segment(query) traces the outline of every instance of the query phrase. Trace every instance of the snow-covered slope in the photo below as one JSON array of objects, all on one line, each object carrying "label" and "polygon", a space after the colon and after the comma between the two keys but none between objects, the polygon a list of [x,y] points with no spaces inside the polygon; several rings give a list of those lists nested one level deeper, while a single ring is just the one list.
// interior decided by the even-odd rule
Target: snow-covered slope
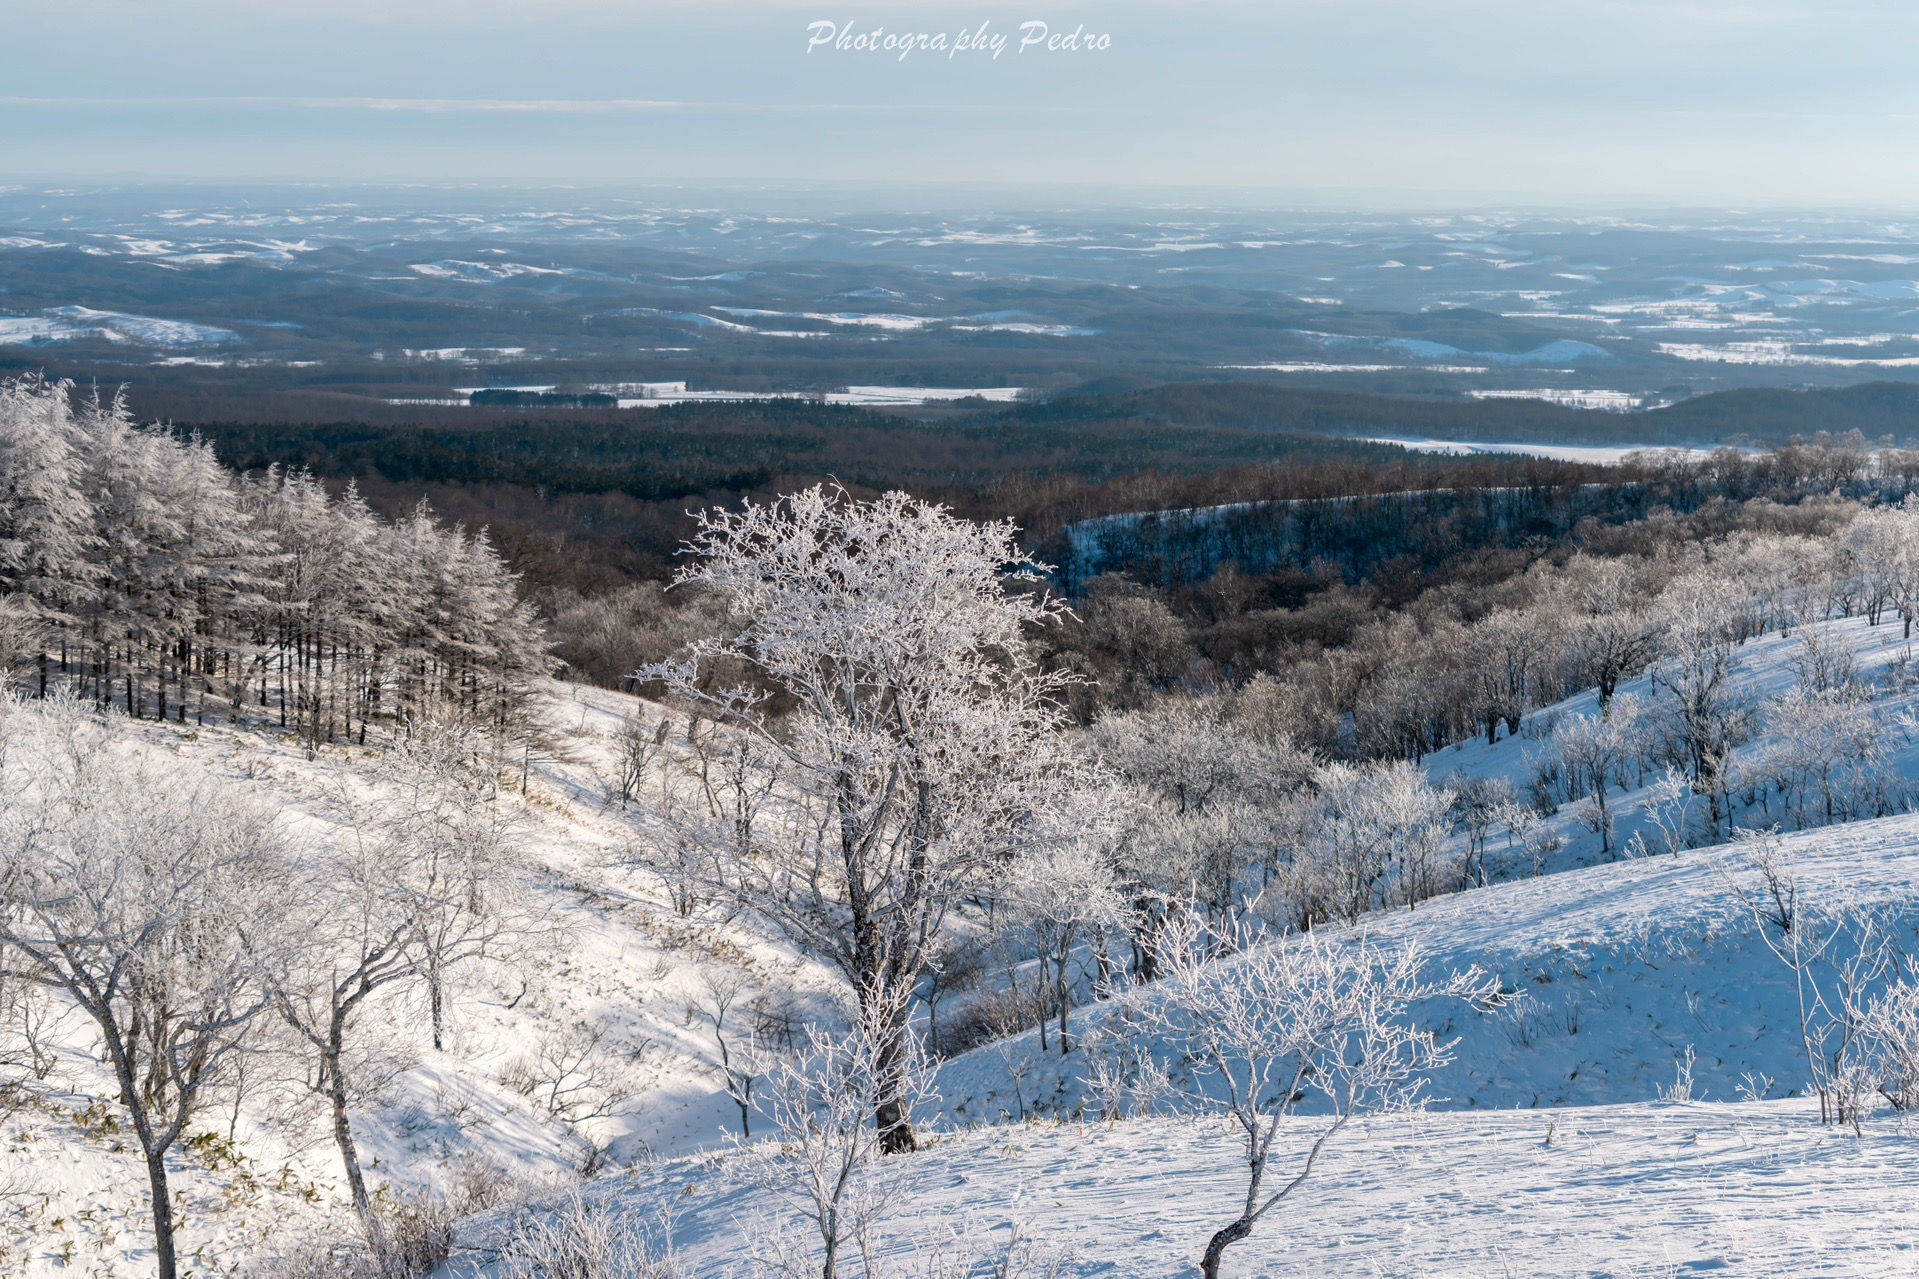
[{"label": "snow-covered slope", "polygon": [[[1729,875],[1746,874],[1724,848],[1713,848],[1563,872],[1476,889],[1365,918],[1357,928],[1322,928],[1321,936],[1367,936],[1394,946],[1416,944],[1434,969],[1480,966],[1522,997],[1495,1013],[1448,1008],[1435,1014],[1434,1026],[1459,1039],[1455,1061],[1434,1076],[1433,1105],[1447,1109],[1530,1107],[1649,1101],[1674,1082],[1677,1061],[1693,1050],[1695,1095],[1730,1101],[1748,1074],[1772,1076],[1774,1097],[1805,1085],[1792,976],[1765,946]],[[1919,816],[1905,815],[1787,836],[1783,841],[1806,902],[1878,907],[1892,911],[1907,951],[1919,954]],[[957,1057],[940,1070],[940,1089],[946,1111],[957,1120],[995,1121],[1033,1114],[1075,1114],[1085,1105],[1082,1055],[1041,1051],[1036,1031]],[[1081,1035],[1100,1026],[1108,1010],[1096,1005],[1080,1015]]]},{"label": "snow-covered slope", "polygon": [[[1725,846],[1609,863],[1567,814],[1548,819],[1569,841],[1536,878],[1515,858],[1506,881],[1369,917],[1348,934],[1419,946],[1435,969],[1481,965],[1519,997],[1497,1012],[1434,1008],[1431,1023],[1459,1043],[1423,1119],[1376,1123],[1337,1149],[1291,1211],[1266,1223],[1228,1268],[1233,1274],[1668,1275],[1719,1270],[1740,1275],[1917,1273],[1919,1150],[1894,1120],[1875,1121],[1862,1141],[1819,1129],[1796,1094],[1806,1085],[1791,982],[1733,889],[1739,859]],[[657,723],[659,710],[618,694],[554,684],[546,707],[551,747],[508,763],[505,797],[544,930],[538,942],[461,974],[445,1051],[426,1044],[417,999],[391,1000],[377,1015],[412,1058],[389,1090],[355,1117],[371,1176],[400,1191],[484,1174],[558,1181],[581,1162],[589,1139],[640,1172],[613,1172],[588,1191],[672,1228],[693,1275],[745,1265],[761,1216],[785,1211],[746,1183],[734,1156],[711,1153],[731,1112],[713,1071],[713,1043],[687,1009],[707,974],[728,967],[757,983],[825,995],[827,975],[746,925],[676,915],[665,883],[621,854],[656,816],[650,804],[608,804],[617,731],[634,716]],[[1158,1119],[1082,1124],[1084,1059],[1044,1050],[1031,1032],[948,1061],[938,1077],[947,1136],[883,1174],[903,1178],[882,1245],[901,1265],[1020,1230],[1073,1251],[1063,1275],[1169,1275],[1189,1269],[1206,1234],[1228,1219],[1238,1168],[1225,1133],[1204,1123]],[[0,1120],[0,1274],[141,1273],[146,1261],[143,1176],[114,1120],[81,1023],[62,1029],[63,1060],[28,1106]],[[302,1143],[247,1101],[237,1114],[209,1113],[176,1157],[186,1253],[213,1274],[267,1234],[308,1227],[343,1209],[334,1152],[319,1128]],[[259,732],[144,722],[123,725],[142,751],[271,797],[321,840],[330,836],[330,797],[344,788],[379,801],[373,750],[340,746],[309,760],[295,742]],[[1808,903],[1880,909],[1906,953],[1919,954],[1919,816],[1900,815],[1785,835],[1783,846]],[[567,1126],[501,1079],[546,1039],[586,1024],[602,1030],[622,1061],[630,1096],[615,1115]],[[1555,716],[1592,713],[1589,696],[1534,714],[1521,737],[1456,746],[1426,761],[1430,775],[1506,776],[1523,792],[1543,727]],[[1849,620],[1820,628],[1851,648],[1889,718],[1911,704],[1898,628]],[[1741,679],[1759,696],[1786,688],[1801,640],[1771,636],[1743,646]],[[1690,1053],[1695,1105],[1655,1103]],[[1619,795],[1621,842],[1636,830],[1644,790]],[[1892,760],[1900,776],[1919,776],[1919,746],[1901,739]],[[1075,1042],[1109,1015],[1097,1005],[1075,1012]],[[480,1217],[462,1235],[480,1240],[490,1224]]]},{"label": "snow-covered slope", "polygon": [[[1393,945],[1416,944],[1434,969],[1480,966],[1524,997],[1498,1013],[1438,1011],[1433,1026],[1460,1040],[1456,1060],[1434,1077],[1433,1104],[1448,1108],[1500,1108],[1642,1102],[1673,1082],[1677,1062],[1692,1051],[1697,1089],[1719,1100],[1770,1076],[1772,1097],[1806,1086],[1792,977],[1765,945],[1734,884],[1749,873],[1738,853],[1724,844],[1635,859],[1604,860],[1597,839],[1565,809],[1543,821],[1565,843],[1534,873],[1530,860],[1495,829],[1486,859],[1511,879],[1365,918],[1354,929],[1326,928],[1322,936],[1363,935]],[[1868,907],[1886,912],[1902,952],[1919,956],[1919,815],[1904,814],[1787,834],[1782,845],[1809,907]],[[1042,1051],[1036,1031],[949,1061],[940,1073],[944,1109],[956,1119],[977,1121],[1077,1113],[1084,1107],[1083,1060]],[[1913,651],[1895,620],[1874,627],[1855,617],[1814,624],[1813,634],[1852,653],[1858,675],[1876,690],[1876,710],[1894,728],[1888,771],[1907,782],[1919,774],[1919,742],[1895,724],[1916,702],[1903,670]],[[1424,765],[1436,782],[1461,776],[1503,778],[1523,796],[1548,726],[1564,716],[1597,714],[1588,692],[1529,715],[1519,736],[1463,743],[1432,754]],[[1758,705],[1791,687],[1804,632],[1757,638],[1740,647],[1735,684]],[[1651,847],[1664,847],[1647,827],[1648,786],[1613,792],[1619,846],[1644,829]],[[1768,827],[1778,815],[1741,806],[1735,825]],[[1621,697],[1654,698],[1648,678],[1622,684]],[[1082,1031],[1098,1028],[1107,1012],[1096,1004],[1079,1015]],[[1768,745],[1764,731],[1740,753],[1748,758]]]},{"label": "snow-covered slope", "polygon": [[[1752,1276],[1897,1276],[1919,1272],[1919,1150],[1908,1122],[1882,1116],[1859,1137],[1820,1125],[1811,1101],[1776,1099],[1802,1081],[1792,988],[1731,889],[1726,850],[1704,849],[1495,885],[1367,920],[1363,931],[1379,941],[1420,944],[1435,965],[1484,964],[1523,996],[1502,1013],[1450,1012],[1459,1057],[1437,1077],[1432,1112],[1367,1122],[1337,1143],[1295,1199],[1230,1254],[1226,1272],[1241,1276]],[[1027,1275],[1153,1277],[1190,1274],[1207,1238],[1236,1214],[1245,1179],[1234,1136],[1216,1121],[1164,1118],[1079,1121],[1078,1058],[1043,1053],[1032,1033],[954,1059],[939,1073],[947,1130],[922,1153],[881,1165],[886,1215],[874,1234],[881,1273],[1000,1273],[936,1267],[1000,1262],[1014,1239]],[[686,1274],[753,1275],[768,1238],[802,1228],[781,1202],[757,1189],[735,1154],[680,1160],[591,1186],[586,1201],[632,1222],[666,1223]],[[1900,816],[1789,836],[1784,843],[1808,903],[1837,900],[1892,911],[1909,949],[1919,908],[1919,816]],[[1690,1104],[1655,1100],[1688,1048],[1696,1053]],[[1289,1122],[1278,1167],[1293,1167],[1311,1133],[1308,1118]],[[473,1220],[461,1238],[483,1246],[497,1222]],[[1734,1100],[1771,1073],[1770,1100]],[[1080,1014],[1080,1034],[1104,1019],[1097,1007]],[[486,1273],[471,1259],[451,1276]]]},{"label": "snow-covered slope", "polygon": [[[1909,719],[1919,710],[1919,641],[1907,641],[1896,616],[1889,615],[1875,627],[1859,616],[1814,622],[1783,636],[1774,631],[1739,645],[1729,688],[1759,713],[1755,738],[1734,753],[1731,771],[1756,758],[1771,742],[1775,726],[1766,715],[1767,702],[1793,689],[1800,680],[1795,667],[1805,653],[1808,635],[1834,652],[1849,653],[1857,677],[1886,728],[1887,772],[1910,791],[1919,778],[1919,736]],[[1494,745],[1479,737],[1438,750],[1422,761],[1428,775],[1440,784],[1460,776],[1504,779],[1524,797],[1533,768],[1553,724],[1568,716],[1595,716],[1598,712],[1596,695],[1589,690],[1526,715],[1519,737],[1502,736]],[[1625,788],[1613,790],[1617,844],[1623,848],[1636,833],[1644,833],[1651,847],[1663,846],[1646,828],[1648,791],[1636,776]],[[1563,853],[1551,866],[1591,864],[1601,858],[1598,836],[1579,826],[1568,809],[1546,820],[1565,842]],[[1735,793],[1735,825],[1759,829],[1783,822],[1778,806],[1746,807]],[[1617,695],[1656,708],[1662,696],[1649,676],[1643,675],[1621,683]]]},{"label": "snow-covered slope", "polygon": [[[1669,1279],[1710,1274],[1749,1279],[1907,1276],[1919,1269],[1919,1143],[1902,1128],[1873,1129],[1861,1140],[1819,1127],[1808,1103],[1645,1105],[1488,1114],[1447,1113],[1366,1123],[1333,1147],[1298,1194],[1227,1255],[1226,1274],[1264,1279],[1508,1279]],[[1245,1179],[1230,1135],[1210,1125],[1153,1118],[1110,1125],[1048,1122],[967,1132],[888,1163],[888,1213],[875,1232],[880,1274],[1015,1274],[1062,1279],[1166,1279],[1193,1274],[1206,1239],[1236,1214]],[[672,1164],[594,1185],[587,1202],[642,1222],[667,1221],[685,1275],[754,1276],[756,1245],[793,1224],[778,1204],[740,1179],[734,1158],[720,1157]],[[1279,1159],[1297,1159],[1304,1131],[1292,1126]],[[466,1238],[484,1241],[494,1222],[473,1221]],[[458,1278],[485,1272],[472,1263],[448,1268]],[[989,1269],[1011,1252],[1024,1268]]]},{"label": "snow-covered slope", "polygon": [[[405,1067],[378,1099],[355,1115],[356,1134],[371,1181],[399,1193],[443,1188],[494,1168],[502,1178],[535,1184],[569,1177],[594,1142],[617,1162],[713,1143],[730,1108],[710,1071],[715,1046],[686,1012],[706,973],[722,968],[745,974],[750,994],[760,974],[803,992],[821,981],[810,965],[749,931],[676,915],[660,880],[619,853],[652,811],[641,803],[624,810],[605,800],[615,734],[630,715],[657,722],[659,709],[615,693],[556,683],[545,706],[552,749],[510,762],[501,799],[526,862],[527,908],[538,928],[519,948],[456,972],[446,1050],[432,1049],[417,990],[375,1005],[368,1017]],[[141,1274],[151,1265],[144,1172],[97,1061],[87,1022],[70,1015],[50,1038],[60,1048],[58,1064],[12,1114],[0,1107],[0,1275]],[[264,1089],[233,1111],[225,1096],[189,1128],[190,1143],[171,1158],[182,1209],[182,1254],[208,1267],[235,1262],[265,1235],[345,1209],[337,1156],[322,1124],[268,1123]],[[159,758],[170,775],[212,775],[282,806],[308,839],[337,838],[329,802],[344,788],[376,803],[393,802],[372,779],[377,750],[331,746],[310,760],[295,741],[255,730],[119,720],[135,751]],[[501,1079],[515,1062],[582,1025],[601,1029],[625,1096],[613,1114],[569,1126]]]}]

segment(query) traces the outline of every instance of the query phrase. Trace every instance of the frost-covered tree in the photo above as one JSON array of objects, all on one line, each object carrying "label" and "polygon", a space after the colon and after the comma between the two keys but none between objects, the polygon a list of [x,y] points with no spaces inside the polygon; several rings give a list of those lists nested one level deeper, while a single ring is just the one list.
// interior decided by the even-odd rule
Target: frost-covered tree
[{"label": "frost-covered tree", "polygon": [[1372,765],[1329,764],[1316,773],[1314,794],[1302,801],[1294,820],[1294,851],[1288,879],[1295,922],[1305,926],[1332,917],[1352,922],[1368,911],[1400,902],[1410,905],[1462,885],[1465,866],[1446,862],[1446,840],[1451,831],[1451,792],[1431,787],[1423,771],[1403,761]]},{"label": "frost-covered tree", "polygon": [[765,1073],[770,1060],[766,1047],[754,1032],[737,1024],[748,985],[745,973],[722,969],[702,973],[700,993],[687,1004],[688,1020],[702,1020],[710,1029],[718,1055],[717,1072],[724,1091],[740,1113],[742,1139],[751,1139],[755,1087]]},{"label": "frost-covered tree", "polygon": [[168,1157],[209,1090],[220,1081],[267,1001],[259,954],[245,943],[243,923],[274,917],[283,838],[274,814],[220,786],[160,771],[120,748],[112,729],[69,700],[54,699],[33,708],[0,705],[0,795],[0,980],[32,982],[90,1019],[147,1171],[157,1276],[172,1279],[178,1272]]},{"label": "frost-covered tree", "polygon": [[[1064,606],[1034,591],[1007,586],[1034,580],[1037,567],[1017,548],[1010,524],[977,524],[897,492],[866,502],[817,486],[768,505],[707,513],[690,547],[698,557],[678,578],[710,591],[731,611],[730,635],[696,645],[685,659],[643,669],[637,676],[763,743],[780,771],[791,820],[748,859],[717,848],[727,882],[744,902],[836,967],[859,997],[898,1011],[893,1042],[904,1043],[906,1005],[893,994],[918,986],[950,907],[987,885],[999,861],[1033,842],[1042,814],[1071,783],[1074,766],[1061,741],[1063,678],[1041,673],[1027,655],[1023,629],[1059,616]],[[886,1150],[912,1149],[912,1129],[900,1099],[881,1096],[875,1117]],[[740,683],[711,678],[729,667],[746,675]],[[794,709],[776,717],[775,693]]]},{"label": "frost-covered tree", "polygon": [[1534,690],[1548,657],[1549,637],[1537,615],[1517,609],[1503,609],[1488,615],[1468,631],[1468,662],[1476,716],[1484,728],[1489,745],[1496,740],[1498,727],[1504,722],[1509,736],[1518,732],[1524,713],[1532,707]]},{"label": "frost-covered tree", "polygon": [[1452,795],[1452,816],[1467,838],[1467,863],[1463,870],[1467,879],[1488,880],[1485,857],[1488,839],[1494,829],[1505,821],[1517,797],[1511,782],[1502,777],[1466,773],[1462,770],[1445,778],[1445,787]]},{"label": "frost-covered tree", "polygon": [[1620,682],[1639,673],[1662,653],[1664,618],[1647,604],[1635,586],[1630,566],[1617,561],[1579,558],[1569,568],[1572,630],[1568,640],[1569,658],[1577,678],[1590,683],[1597,689],[1602,716],[1607,715]]},{"label": "frost-covered tree", "polygon": [[378,771],[402,798],[372,803],[345,787],[337,789],[331,811],[336,835],[328,847],[309,847],[296,859],[285,907],[274,915],[289,937],[269,928],[260,934],[279,959],[265,971],[272,1004],[306,1051],[313,1067],[309,1078],[328,1106],[331,1129],[355,1210],[376,1255],[387,1247],[377,1210],[367,1186],[351,1122],[351,1110],[394,1054],[368,1032],[368,1003],[390,990],[426,982],[434,1046],[441,1046],[449,974],[455,966],[505,939],[515,922],[499,902],[513,898],[513,873],[500,824],[467,756],[474,746],[457,735],[422,732],[390,754]]},{"label": "frost-covered tree", "polygon": [[[1915,535],[1911,516],[1903,509],[1882,507],[1863,511],[1846,530],[1843,541],[1860,584],[1866,617],[1871,625],[1878,625],[1888,605],[1896,605],[1907,592],[1908,577],[1919,568],[1919,536]],[[1905,634],[1910,638],[1910,620]]]},{"label": "frost-covered tree", "polygon": [[[1316,933],[1264,944],[1247,935],[1216,937],[1201,916],[1188,912],[1172,922],[1162,982],[1133,992],[1127,1009],[1129,1029],[1157,1042],[1169,1057],[1186,1063],[1184,1074],[1168,1073],[1163,1103],[1190,1114],[1222,1115],[1229,1121],[1248,1180],[1238,1216],[1209,1239],[1199,1265],[1206,1279],[1217,1279],[1225,1249],[1251,1235],[1255,1227],[1309,1178],[1324,1148],[1356,1117],[1417,1107],[1428,1072],[1450,1059],[1450,1047],[1408,1019],[1414,1006],[1443,997],[1487,1004],[1497,998],[1497,983],[1475,970],[1428,978],[1415,948],[1391,951],[1364,940],[1334,942]],[[1296,1129],[1288,1121],[1311,1101],[1319,1115],[1307,1128],[1305,1150],[1276,1177],[1269,1176]]]},{"label": "frost-covered tree", "polygon": [[1904,1113],[1919,1108],[1919,975],[1909,960],[1904,975],[1888,984],[1871,1002],[1866,1013],[1865,1038],[1877,1087],[1897,1111]]},{"label": "frost-covered tree", "polygon": [[1611,806],[1611,789],[1623,785],[1636,767],[1641,748],[1641,707],[1637,698],[1618,698],[1604,717],[1569,715],[1557,720],[1536,766],[1566,800],[1582,804],[1584,823],[1600,837],[1602,855],[1610,858],[1614,852],[1614,819]]},{"label": "frost-covered tree", "polygon": [[1906,731],[1883,716],[1866,692],[1856,685],[1844,685],[1825,692],[1794,687],[1773,700],[1763,709],[1766,737],[1751,759],[1742,763],[1740,777],[1761,788],[1775,787],[1793,822],[1802,828],[1891,812],[1898,803],[1891,767],[1894,753]]},{"label": "frost-covered tree", "polygon": [[[31,377],[16,381],[0,381],[0,595],[14,602],[10,611],[21,620],[48,623],[37,634],[72,625],[78,611],[93,595],[97,570],[92,558],[95,520],[81,481],[80,431],[65,387]],[[47,691],[46,655],[40,653],[40,692]]]},{"label": "frost-covered tree", "polygon": [[1750,738],[1755,722],[1752,703],[1736,679],[1741,660],[1736,644],[1736,616],[1741,600],[1736,586],[1700,572],[1681,579],[1663,596],[1667,638],[1666,654],[1653,671],[1653,685],[1666,695],[1651,706],[1651,729],[1663,739],[1666,757],[1684,769],[1697,792],[1707,798],[1710,822],[1715,831],[1729,814],[1728,769],[1734,750]]},{"label": "frost-covered tree", "polygon": [[414,916],[417,974],[426,991],[431,1047],[443,1050],[457,972],[465,965],[545,933],[543,921],[527,904],[511,820],[500,804],[486,740],[479,732],[428,725],[389,752],[381,771],[398,796],[385,811],[377,832],[392,863],[386,873]]},{"label": "frost-covered tree", "polygon": [[331,1130],[355,1212],[375,1254],[384,1251],[385,1239],[366,1181],[352,1127],[350,1106],[359,1099],[364,1045],[359,1040],[360,1016],[369,997],[415,975],[414,924],[402,894],[388,891],[376,852],[356,846],[343,858],[323,867],[305,867],[288,900],[286,918],[298,932],[282,965],[269,972],[267,984],[275,1007],[312,1059],[311,1082],[328,1104]]},{"label": "frost-covered tree", "polygon": [[1140,710],[1109,715],[1095,724],[1091,735],[1103,764],[1117,775],[1136,802],[1120,806],[1124,822],[1114,864],[1130,901],[1136,973],[1145,981],[1155,977],[1155,933],[1169,903],[1197,899],[1220,920],[1239,915],[1251,899],[1267,889],[1279,866],[1280,850],[1274,837],[1295,794],[1309,783],[1315,763],[1283,733],[1228,714],[1222,698],[1168,697]]},{"label": "frost-covered tree", "polygon": [[1006,925],[1024,932],[1031,941],[1044,988],[1050,981],[1052,1006],[1057,1018],[1057,1048],[1062,1055],[1070,1052],[1069,1019],[1074,985],[1072,965],[1076,948],[1126,921],[1126,904],[1113,870],[1112,854],[1117,832],[1095,811],[1088,811],[1078,831],[1018,853],[1002,871],[994,891]]},{"label": "frost-covered tree", "polygon": [[1760,939],[1792,976],[1798,1024],[1810,1088],[1819,1098],[1821,1122],[1852,1126],[1857,1133],[1863,1111],[1871,1104],[1872,1003],[1899,958],[1895,925],[1884,909],[1859,905],[1840,895],[1829,898],[1809,892],[1799,878],[1787,844],[1773,831],[1740,831],[1720,869],[1726,885],[1751,916]]}]

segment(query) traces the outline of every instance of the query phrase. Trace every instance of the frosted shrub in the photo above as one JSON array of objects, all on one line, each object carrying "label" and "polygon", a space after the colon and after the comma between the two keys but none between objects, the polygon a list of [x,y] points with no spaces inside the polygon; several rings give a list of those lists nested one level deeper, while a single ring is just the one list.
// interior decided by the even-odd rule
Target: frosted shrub
[{"label": "frosted shrub", "polygon": [[1909,971],[1909,975],[1891,984],[1870,1006],[1867,1017],[1867,1037],[1878,1066],[1877,1088],[1898,1111],[1904,1112],[1919,1108],[1919,972]]},{"label": "frosted shrub", "polygon": [[1859,1127],[1875,1083],[1871,1065],[1875,1048],[1871,1002],[1895,962],[1894,937],[1885,913],[1842,900],[1830,903],[1807,898],[1777,832],[1742,831],[1724,875],[1729,887],[1754,920],[1760,940],[1792,975],[1801,1042],[1810,1087],[1819,1098],[1821,1122]]},{"label": "frosted shrub", "polygon": [[[1415,949],[1391,951],[1363,939],[1341,944],[1324,940],[1319,932],[1264,945],[1251,936],[1218,937],[1194,912],[1184,911],[1169,922],[1165,978],[1131,996],[1147,1034],[1189,1064],[1182,1078],[1169,1081],[1165,1104],[1190,1114],[1225,1116],[1233,1126],[1236,1164],[1249,1172],[1238,1218],[1212,1236],[1200,1265],[1206,1279],[1216,1279],[1224,1249],[1250,1235],[1257,1223],[1307,1180],[1325,1146],[1357,1116],[1408,1111],[1418,1107],[1428,1072],[1450,1060],[1451,1045],[1408,1021],[1413,1006],[1448,997],[1490,1006],[1500,998],[1498,985],[1477,970],[1429,978]],[[1304,1135],[1305,1147],[1275,1188],[1266,1181],[1276,1159],[1285,1160],[1282,1126],[1310,1096],[1323,1103],[1327,1112],[1313,1121]]]},{"label": "frosted shrub", "polygon": [[1657,842],[1650,850],[1676,856],[1687,845],[1694,797],[1690,782],[1673,768],[1667,767],[1649,785],[1643,811]]},{"label": "frosted shrub", "polygon": [[892,1097],[902,1106],[902,1120],[911,1123],[914,1110],[934,1100],[930,1069],[915,1033],[899,1033],[899,1011],[888,1004],[906,997],[902,992],[884,997],[868,995],[852,1027],[841,1035],[810,1026],[804,1051],[770,1067],[759,1091],[776,1139],[739,1147],[748,1173],[762,1188],[793,1206],[815,1230],[820,1253],[812,1270],[823,1279],[836,1279],[843,1248],[867,1249],[872,1228],[888,1206],[888,1179],[876,1168],[888,1131],[874,1120],[882,1101]]},{"label": "frosted shrub", "polygon": [[673,1255],[669,1230],[612,1200],[594,1200],[576,1192],[556,1203],[530,1206],[514,1216],[493,1249],[501,1259],[494,1273],[497,1279],[677,1279],[684,1273]]},{"label": "frosted shrub", "polygon": [[1659,1100],[1667,1104],[1680,1105],[1691,1103],[1695,1098],[1694,1068],[1696,1061],[1696,1052],[1689,1044],[1683,1055],[1675,1059],[1674,1082],[1669,1086],[1657,1086],[1656,1091]]}]

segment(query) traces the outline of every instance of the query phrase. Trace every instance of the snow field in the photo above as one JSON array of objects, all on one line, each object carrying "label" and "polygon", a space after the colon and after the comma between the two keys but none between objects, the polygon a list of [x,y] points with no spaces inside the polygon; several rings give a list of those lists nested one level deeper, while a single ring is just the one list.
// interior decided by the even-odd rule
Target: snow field
[{"label": "snow field", "polygon": [[[1312,1178],[1227,1257],[1227,1274],[1277,1279],[1401,1276],[1425,1279],[1665,1279],[1708,1274],[1754,1279],[1788,1276],[1900,1276],[1919,1270],[1919,1141],[1904,1127],[1875,1127],[1861,1140],[1820,1128],[1808,1102],[1641,1104],[1537,1112],[1443,1113],[1362,1122],[1329,1148]],[[891,1210],[878,1228],[874,1252],[886,1274],[930,1273],[933,1257],[1002,1257],[1014,1236],[1032,1241],[1027,1273],[1076,1278],[1168,1279],[1191,1274],[1207,1237],[1235,1214],[1245,1183],[1232,1138],[1215,1124],[1153,1118],[1107,1123],[1035,1123],[959,1131],[882,1166]],[[753,1274],[754,1241],[794,1225],[722,1155],[677,1161],[593,1185],[587,1203],[635,1221],[669,1221],[684,1272],[704,1278]],[[1278,1168],[1297,1158],[1311,1121],[1291,1122]],[[447,1279],[472,1279],[486,1270],[471,1262],[446,1268]],[[470,1242],[482,1242],[495,1222],[470,1222]]]}]

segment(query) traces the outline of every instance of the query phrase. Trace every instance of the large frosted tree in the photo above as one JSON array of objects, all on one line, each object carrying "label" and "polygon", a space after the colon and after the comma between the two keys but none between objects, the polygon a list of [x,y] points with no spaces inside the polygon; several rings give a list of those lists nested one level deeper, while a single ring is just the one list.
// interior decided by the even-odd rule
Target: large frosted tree
[{"label": "large frosted tree", "polygon": [[[712,850],[729,890],[842,973],[866,1010],[889,1009],[886,1060],[902,1052],[908,992],[923,978],[948,911],[960,898],[986,888],[998,864],[1043,837],[1041,815],[1071,783],[1072,767],[1061,744],[1060,678],[1041,673],[1027,655],[1024,630],[1058,616],[1063,607],[1034,588],[1038,567],[1019,550],[1010,523],[977,524],[898,492],[860,502],[838,490],[815,487],[768,504],[706,514],[690,547],[698,558],[678,579],[714,591],[730,610],[729,634],[639,674],[733,728],[763,741],[780,776],[780,820],[749,850],[724,841]],[[883,1089],[875,1117],[885,1150],[914,1147],[910,1118],[897,1092]]]},{"label": "large frosted tree", "polygon": [[274,939],[248,947],[242,921],[274,919],[284,840],[277,815],[226,787],[192,780],[124,750],[110,721],[103,723],[69,699],[57,697],[44,704],[0,700],[0,980],[42,987],[89,1019],[149,1179],[156,1277],[174,1279],[178,1269],[168,1156],[242,1047],[249,1026],[267,1005],[260,960]]}]

